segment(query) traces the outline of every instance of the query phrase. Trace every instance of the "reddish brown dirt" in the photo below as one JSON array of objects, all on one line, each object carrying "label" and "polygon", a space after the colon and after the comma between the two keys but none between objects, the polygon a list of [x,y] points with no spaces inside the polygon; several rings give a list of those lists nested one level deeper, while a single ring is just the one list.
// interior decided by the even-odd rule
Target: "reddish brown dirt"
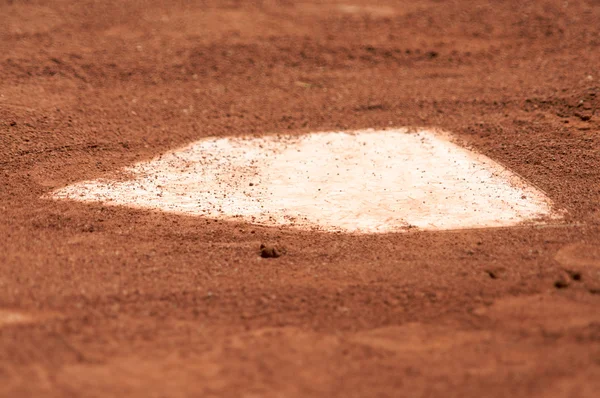
[{"label": "reddish brown dirt", "polygon": [[[296,2],[184,1],[1,0],[0,9],[0,395],[8,397],[44,396],[99,396],[168,397],[199,396],[286,396],[595,397],[600,387],[600,57],[600,4],[599,0],[499,1],[365,1]],[[453,132],[468,144],[526,177],[569,213],[562,226],[363,236],[305,233],[139,211],[39,199],[43,194],[74,181],[97,177],[207,135],[253,134],[363,128],[389,126],[436,126]],[[286,247],[287,254],[274,260],[259,257],[261,242]]]}]

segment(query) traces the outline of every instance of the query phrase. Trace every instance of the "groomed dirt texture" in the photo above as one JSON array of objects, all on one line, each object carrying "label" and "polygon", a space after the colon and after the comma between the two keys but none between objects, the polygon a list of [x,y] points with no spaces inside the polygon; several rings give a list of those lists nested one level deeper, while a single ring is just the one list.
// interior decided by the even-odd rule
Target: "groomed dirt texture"
[{"label": "groomed dirt texture", "polygon": [[[600,0],[501,1],[228,1],[0,0],[0,396],[9,397],[189,397],[193,396],[294,397],[597,397],[600,382]],[[293,133],[393,126],[440,127],[540,187],[567,215],[559,225],[502,229],[353,236],[260,227],[114,207],[40,199],[52,190],[80,180],[96,178],[206,136]],[[260,244],[286,248],[281,258],[261,258]]]}]

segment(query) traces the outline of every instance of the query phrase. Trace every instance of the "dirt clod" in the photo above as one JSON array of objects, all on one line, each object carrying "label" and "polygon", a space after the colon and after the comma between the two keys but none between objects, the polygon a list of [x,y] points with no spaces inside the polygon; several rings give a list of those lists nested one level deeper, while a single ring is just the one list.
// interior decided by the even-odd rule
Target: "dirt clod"
[{"label": "dirt clod", "polygon": [[260,254],[262,258],[277,258],[284,254],[284,250],[278,247],[271,245],[265,244],[261,244],[260,249]]}]

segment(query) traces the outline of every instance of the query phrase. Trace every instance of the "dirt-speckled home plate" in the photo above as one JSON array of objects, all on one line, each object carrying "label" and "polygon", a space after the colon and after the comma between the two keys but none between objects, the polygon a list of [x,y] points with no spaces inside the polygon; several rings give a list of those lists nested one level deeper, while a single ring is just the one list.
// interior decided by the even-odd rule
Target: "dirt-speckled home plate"
[{"label": "dirt-speckled home plate", "polygon": [[100,202],[212,218],[236,220],[259,224],[331,231],[370,233],[396,232],[412,228],[435,230],[511,226],[525,222],[560,217],[545,194],[493,160],[455,143],[447,133],[429,130],[390,129],[377,131],[327,132],[298,135],[270,135],[251,137],[206,138],[179,149],[168,152],[154,159],[136,164],[124,170],[129,177],[124,180],[99,179],[77,183],[53,192],[52,198]]}]

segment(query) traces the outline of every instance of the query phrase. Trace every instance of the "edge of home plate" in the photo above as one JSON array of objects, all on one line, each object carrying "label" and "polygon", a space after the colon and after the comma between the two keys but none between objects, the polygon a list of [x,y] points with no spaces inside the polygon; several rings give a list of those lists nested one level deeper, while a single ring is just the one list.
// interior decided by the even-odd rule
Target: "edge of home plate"
[{"label": "edge of home plate", "polygon": [[411,228],[438,230],[511,226],[561,217],[561,213],[544,193],[501,165],[483,155],[455,143],[451,135],[445,132],[431,129],[396,128],[385,130],[362,130],[346,132],[321,132],[298,135],[267,135],[255,137],[209,137],[124,169],[128,180],[103,178],[76,183],[52,192],[51,198],[125,206],[219,219],[234,220],[269,226],[287,226],[307,230],[336,231],[351,233],[378,233],[406,231]]}]

